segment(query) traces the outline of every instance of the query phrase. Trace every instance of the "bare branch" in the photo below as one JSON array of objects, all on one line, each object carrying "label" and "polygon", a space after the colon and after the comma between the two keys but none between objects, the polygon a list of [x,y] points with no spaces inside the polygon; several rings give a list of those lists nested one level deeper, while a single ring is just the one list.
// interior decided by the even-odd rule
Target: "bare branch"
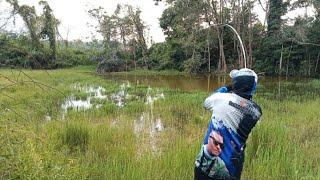
[{"label": "bare branch", "polygon": [[[26,121],[28,120],[22,115],[13,109],[7,109],[10,111],[14,112],[14,114],[15,114]],[[4,106],[4,107],[8,106],[2,103],[0,105]]]}]

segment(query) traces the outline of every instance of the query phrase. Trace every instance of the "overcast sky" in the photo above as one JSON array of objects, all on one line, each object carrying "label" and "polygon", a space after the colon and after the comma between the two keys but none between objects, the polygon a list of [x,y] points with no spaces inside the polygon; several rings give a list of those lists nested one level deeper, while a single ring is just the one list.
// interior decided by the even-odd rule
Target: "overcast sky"
[{"label": "overcast sky", "polygon": [[[96,8],[100,6],[104,7],[108,13],[112,14],[118,3],[123,4],[129,4],[140,8],[142,12],[141,15],[143,20],[150,29],[150,35],[154,42],[161,42],[165,39],[162,31],[159,25],[159,19],[162,13],[165,8],[165,3],[160,1],[158,6],[155,6],[155,2],[152,0],[47,0],[52,9],[57,19],[61,20],[61,24],[59,27],[59,31],[62,37],[66,39],[68,33],[68,39],[71,40],[79,39],[87,41],[91,40],[93,38],[101,38],[90,25],[94,25],[96,21],[90,18],[87,12],[89,9]],[[35,6],[38,11],[38,14],[40,14],[41,10],[38,4],[38,0],[19,0],[20,5],[24,4],[31,5]],[[17,18],[16,24],[15,26],[11,25],[9,26],[15,31],[21,31],[21,29],[24,25],[21,19]],[[255,11],[259,16],[260,21],[264,21],[265,14],[260,7],[261,6],[256,6]],[[301,15],[305,13],[305,10],[298,11],[292,12],[286,17],[292,18],[300,14]],[[0,8],[9,8],[9,6],[4,0],[0,0]]]}]

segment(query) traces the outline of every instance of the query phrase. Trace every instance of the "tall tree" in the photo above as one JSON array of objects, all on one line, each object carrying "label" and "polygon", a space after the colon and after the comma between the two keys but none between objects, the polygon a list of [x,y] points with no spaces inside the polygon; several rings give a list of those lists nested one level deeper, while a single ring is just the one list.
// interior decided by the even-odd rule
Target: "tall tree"
[{"label": "tall tree", "polygon": [[13,12],[15,12],[19,14],[22,18],[24,22],[25,23],[31,38],[33,48],[38,49],[40,49],[42,45],[41,45],[40,41],[40,37],[38,31],[38,23],[37,25],[38,19],[39,18],[36,14],[35,8],[33,5],[32,7],[25,5],[20,6],[17,0],[6,0],[13,8]]},{"label": "tall tree", "polygon": [[283,27],[284,23],[281,18],[287,11],[287,8],[289,4],[289,1],[285,2],[282,0],[269,0],[268,5],[269,3],[267,22],[267,34],[261,47],[261,53],[259,57],[258,67],[263,71],[269,74],[281,73],[278,70],[280,65],[281,59],[281,54],[283,54],[282,50],[283,50],[282,46],[284,41],[283,36]]},{"label": "tall tree", "polygon": [[148,57],[147,47],[145,35],[145,29],[146,27],[143,22],[141,18],[141,13],[140,9],[136,9],[136,11],[135,12],[131,6],[129,6],[128,9],[128,16],[131,20],[134,26],[136,37],[136,38],[138,45],[142,50],[142,56],[145,68],[149,68]]},{"label": "tall tree", "polygon": [[267,19],[268,28],[267,29],[267,33],[268,37],[271,37],[276,39],[281,38],[281,28],[283,24],[281,17],[287,12],[287,9],[288,3],[284,3],[283,0],[269,0],[269,11]]},{"label": "tall tree", "polygon": [[101,7],[94,9],[90,10],[89,13],[92,17],[98,20],[97,31],[103,36],[105,45],[106,61],[113,61],[113,62],[125,60],[124,66],[126,70],[128,67],[128,58],[133,57],[133,63],[136,68],[138,60],[142,60],[141,66],[149,68],[148,55],[148,49],[146,41],[146,27],[144,23],[141,18],[141,11],[138,9],[136,9],[129,5],[123,5],[125,6],[118,5],[116,9],[112,15],[108,15]]},{"label": "tall tree", "polygon": [[17,13],[21,16],[29,32],[33,47],[37,49],[41,48],[42,46],[39,39],[49,37],[50,47],[53,51],[52,56],[52,60],[56,59],[56,35],[57,31],[56,30],[58,25],[58,21],[53,14],[52,10],[47,1],[40,1],[39,4],[44,6],[43,7],[43,15],[39,17],[36,13],[35,8],[34,6],[20,5],[22,6],[19,5],[18,0],[6,0],[13,8],[13,14]]},{"label": "tall tree", "polygon": [[51,54],[51,58],[52,60],[56,60],[57,52],[56,36],[57,32],[56,30],[58,25],[58,21],[54,16],[51,8],[47,2],[45,1],[40,1],[39,4],[42,5],[43,5],[43,11],[44,25],[41,33],[43,38],[44,38],[48,37],[50,45],[50,48],[52,52]]},{"label": "tall tree", "polygon": [[[226,17],[224,12],[225,8],[225,1],[221,0],[215,0],[209,1],[211,0],[206,0],[206,3],[209,9],[209,13],[210,21],[214,24],[218,25],[227,23],[226,21]],[[222,30],[219,26],[215,26],[218,38],[219,44],[219,54],[218,71],[226,72],[227,71],[227,67],[225,55],[224,46],[224,35],[223,28]]]}]

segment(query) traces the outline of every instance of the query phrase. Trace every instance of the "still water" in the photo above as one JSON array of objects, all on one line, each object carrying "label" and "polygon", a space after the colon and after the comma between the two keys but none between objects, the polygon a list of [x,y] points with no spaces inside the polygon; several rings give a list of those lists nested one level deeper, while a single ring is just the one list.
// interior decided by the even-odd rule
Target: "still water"
[{"label": "still water", "polygon": [[[165,124],[166,120],[158,112],[154,111],[154,102],[167,98],[167,94],[162,88],[176,89],[189,92],[201,91],[209,93],[222,86],[230,84],[230,78],[227,76],[214,76],[210,75],[206,76],[161,75],[126,75],[108,74],[104,77],[108,80],[115,81],[121,85],[119,91],[107,93],[106,87],[96,86],[88,84],[74,84],[70,87],[75,93],[88,95],[79,99],[71,94],[61,106],[62,112],[61,120],[66,118],[69,110],[84,111],[94,108],[99,109],[109,103],[114,104],[117,109],[125,108],[130,101],[143,101],[145,108],[144,112],[136,116],[132,116],[130,121],[132,129],[140,144],[137,150],[137,157],[142,157],[146,150],[158,155],[162,153],[161,141],[163,137],[164,132],[168,133],[177,127]],[[312,79],[300,78],[289,78],[259,77],[258,90],[258,97],[280,100],[288,98],[292,98],[298,101],[302,101],[319,95],[319,83],[315,83],[317,87],[311,84]],[[129,93],[128,89],[132,86],[138,85],[147,86],[147,91],[142,97]],[[118,126],[124,122],[116,118],[111,121],[110,126]],[[46,114],[45,118],[49,121],[52,118]]]},{"label": "still water", "polygon": [[[225,75],[214,76],[214,75],[189,76],[179,75],[139,75],[117,74],[107,74],[104,78],[111,80],[121,82],[129,81],[132,85],[143,85],[153,87],[158,87],[174,89],[178,89],[183,91],[187,91],[191,92],[196,91],[203,91],[209,93],[222,86],[230,84],[231,80],[229,76]],[[276,97],[282,99],[288,97],[296,96],[299,97],[307,94],[312,96],[320,94],[319,88],[309,85],[312,79],[296,77],[294,78],[276,77],[272,77],[260,76],[258,82],[257,93],[268,98],[274,98]]]}]

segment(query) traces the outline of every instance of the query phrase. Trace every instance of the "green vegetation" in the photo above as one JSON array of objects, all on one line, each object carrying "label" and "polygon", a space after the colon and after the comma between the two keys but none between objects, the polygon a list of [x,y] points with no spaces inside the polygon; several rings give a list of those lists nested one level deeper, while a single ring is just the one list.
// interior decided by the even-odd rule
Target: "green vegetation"
[{"label": "green vegetation", "polygon": [[148,71],[141,69],[136,69],[138,70],[133,70],[129,72],[113,72],[109,74],[122,75],[136,75],[140,76],[144,75],[144,76],[161,75],[170,75],[168,76],[177,75],[188,75],[189,77],[189,74],[185,72],[181,72],[176,70],[162,70],[158,71],[154,70],[148,70]]},{"label": "green vegetation", "polygon": [[[167,5],[160,19],[160,25],[166,36],[165,42],[153,43],[147,32],[147,27],[143,21],[140,10],[129,5],[118,5],[113,13],[107,12],[101,7],[89,10],[89,14],[97,23],[96,30],[104,39],[85,42],[78,40],[71,41],[62,39],[58,32],[60,20],[56,19],[54,12],[46,1],[39,1],[40,13],[32,6],[24,5],[17,0],[4,0],[11,7],[0,11],[0,179],[192,179],[195,156],[198,152],[211,115],[202,108],[202,104],[207,94],[201,91],[189,92],[164,88],[157,89],[106,80],[100,75],[109,72],[117,72],[116,75],[131,76],[181,75],[213,72],[225,74],[230,69],[244,67],[244,60],[240,45],[233,32],[223,26],[211,26],[215,24],[231,24],[240,35],[245,45],[248,59],[247,66],[262,74],[275,75],[319,77],[320,15],[320,3],[315,0],[303,1],[268,0],[265,10],[267,15],[265,23],[260,22],[253,11],[257,5],[264,7],[259,0],[241,1],[230,1],[166,0]],[[319,129],[320,80],[314,80],[307,83],[279,82],[278,88],[268,85],[264,86],[260,84],[256,100],[264,110],[262,120],[256,127],[249,138],[243,175],[243,179],[320,179],[320,142]],[[315,13],[293,18],[293,24],[287,23],[283,17],[286,13],[299,7],[313,9]],[[18,16],[21,17],[26,29],[26,33],[11,33],[7,24]],[[280,92],[290,89],[285,96]],[[8,19],[3,15],[10,13]],[[280,89],[282,83],[285,89]]]},{"label": "green vegetation", "polygon": [[[202,104],[207,94],[203,92],[188,92],[166,89],[150,89],[146,87],[121,84],[106,80],[92,74],[94,67],[79,67],[71,69],[45,71],[41,70],[26,70],[22,71],[5,69],[0,69],[0,115],[0,179],[150,179],[192,179],[195,156],[198,152],[201,143],[211,114],[202,108]],[[263,110],[262,120],[254,130],[247,145],[245,165],[243,175],[243,179],[320,179],[320,173],[319,165],[320,159],[319,152],[320,140],[318,123],[320,98],[319,94],[312,94],[308,89],[304,89],[304,94],[299,97],[284,98],[280,101],[274,98],[265,98],[263,93],[256,95],[256,100],[261,106]],[[75,84],[81,87],[88,86],[105,88],[102,94],[108,97],[100,99],[92,99],[93,108],[79,111],[69,108],[63,119],[62,105],[66,98],[77,92],[83,101],[85,94],[76,89]],[[116,96],[125,97],[124,107],[118,107],[116,101],[112,97]],[[308,85],[319,89],[319,80],[314,80]],[[150,97],[157,97],[156,101],[151,102]],[[154,126],[158,121],[162,121],[159,126]],[[100,108],[95,107],[100,104]]]},{"label": "green vegetation", "polygon": [[28,68],[39,69],[50,69],[63,68],[82,65],[97,65],[98,61],[99,52],[97,48],[91,47],[93,43],[84,43],[80,41],[68,42],[67,46],[62,40],[56,43],[60,45],[56,48],[56,56],[55,61],[48,60],[51,51],[48,43],[45,43],[41,50],[35,50],[30,46],[28,37],[24,35],[15,34],[9,33],[4,34],[0,33],[0,63],[2,67]]},{"label": "green vegetation", "polygon": [[[21,16],[26,28],[27,33],[11,33],[6,24],[13,19],[1,17],[6,11],[0,9],[0,66],[19,67],[38,69],[52,69],[70,67],[81,65],[95,65],[98,73],[126,71],[142,69],[183,71],[189,73],[202,73],[213,72],[226,73],[231,69],[244,67],[245,62],[239,41],[233,31],[224,24],[231,25],[242,38],[247,56],[246,66],[264,74],[273,75],[319,77],[320,72],[319,63],[320,55],[319,51],[320,7],[319,2],[315,0],[300,0],[294,1],[272,0],[266,1],[266,8],[260,0],[240,1],[234,0],[230,1],[166,0],[167,7],[161,15],[159,24],[166,36],[165,42],[154,43],[148,32],[148,27],[141,17],[141,10],[130,5],[118,5],[114,12],[108,12],[100,6],[87,11],[93,21],[96,21],[96,33],[102,36],[101,40],[93,39],[88,42],[63,40],[58,32],[60,22],[55,16],[54,12],[46,1],[39,2],[43,12],[37,13],[34,6],[22,5],[18,0],[5,0],[11,7],[11,17]],[[307,8],[315,11],[290,19],[286,19],[285,15],[299,8]],[[261,22],[254,11],[260,7],[266,12],[265,22]]]}]

